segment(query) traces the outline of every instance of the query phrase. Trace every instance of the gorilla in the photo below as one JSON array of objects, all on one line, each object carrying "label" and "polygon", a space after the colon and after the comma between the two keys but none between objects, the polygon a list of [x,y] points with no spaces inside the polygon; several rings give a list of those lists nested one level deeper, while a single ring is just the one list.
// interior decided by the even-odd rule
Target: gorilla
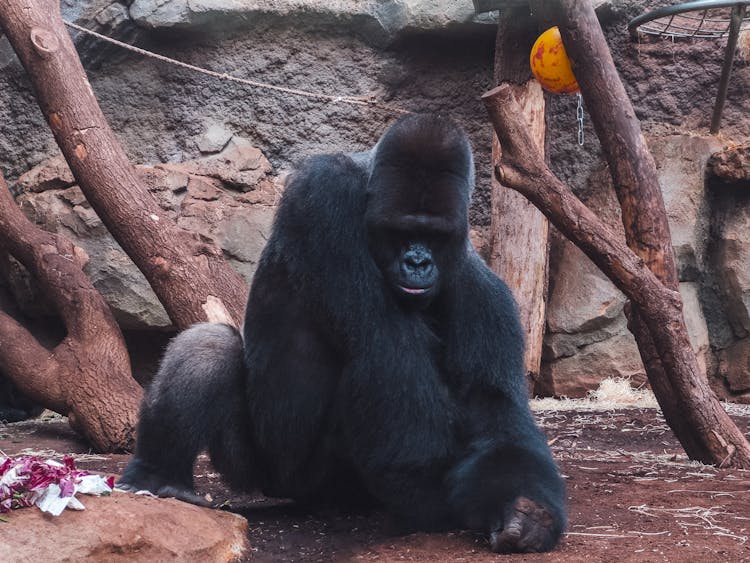
[{"label": "gorilla", "polygon": [[435,116],[410,115],[397,121],[368,153],[313,156],[290,177],[252,285],[242,334],[223,324],[197,324],[173,339],[142,404],[135,455],[119,480],[120,489],[143,490],[200,504],[206,501],[193,492],[193,465],[198,452],[207,449],[213,464],[232,488],[303,501],[333,497],[370,498],[386,509],[400,529],[433,531],[463,528],[486,532],[494,551],[546,551],[556,546],[565,526],[565,488],[545,440],[529,412],[523,364],[523,338],[516,307],[508,287],[487,268],[468,240],[468,204],[474,181],[473,155],[465,133],[452,121]]},{"label": "gorilla", "polygon": [[7,423],[18,422],[39,416],[44,410],[44,408],[34,403],[19,391],[9,378],[0,373],[0,424]]}]

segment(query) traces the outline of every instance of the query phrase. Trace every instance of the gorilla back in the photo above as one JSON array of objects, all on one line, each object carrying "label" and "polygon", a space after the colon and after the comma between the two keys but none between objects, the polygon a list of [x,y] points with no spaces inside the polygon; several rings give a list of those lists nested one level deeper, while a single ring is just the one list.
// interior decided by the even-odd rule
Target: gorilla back
[{"label": "gorilla back", "polygon": [[197,453],[207,448],[214,464],[234,488],[263,490],[266,495],[310,499],[343,486],[379,501],[405,529],[471,528],[487,532],[493,551],[542,551],[554,548],[565,526],[564,486],[544,438],[528,410],[522,362],[523,341],[516,308],[508,288],[485,265],[468,242],[468,203],[474,180],[471,150],[465,134],[448,119],[413,115],[398,120],[368,153],[312,157],[292,176],[279,207],[272,232],[252,284],[242,339],[234,329],[221,325],[197,325],[178,336],[170,346],[143,404],[135,456],[121,477],[120,486],[203,503],[193,491],[192,468]]}]

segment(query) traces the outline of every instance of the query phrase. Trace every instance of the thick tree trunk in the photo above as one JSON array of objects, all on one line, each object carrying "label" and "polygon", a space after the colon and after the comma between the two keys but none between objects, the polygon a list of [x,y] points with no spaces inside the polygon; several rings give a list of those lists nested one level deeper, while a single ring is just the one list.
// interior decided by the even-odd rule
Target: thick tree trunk
[{"label": "thick tree trunk", "polygon": [[0,245],[25,266],[54,304],[67,329],[67,337],[51,352],[39,344],[34,337],[11,317],[0,310],[0,367],[23,393],[43,405],[69,417],[72,426],[86,437],[97,451],[117,451],[131,448],[134,440],[134,431],[142,390],[132,377],[128,355],[122,335],[107,305],[81,269],[88,259],[85,252],[60,236],[43,231],[29,222],[16,205],[4,180],[0,177]]},{"label": "thick tree trunk", "polygon": [[87,199],[110,232],[144,274],[175,324],[181,328],[208,319],[206,309],[222,305],[237,326],[242,322],[247,293],[247,285],[224,259],[220,250],[179,227],[169,219],[140,181],[100,109],[60,15],[58,0],[0,0],[0,24],[26,69],[34,86],[38,102],[71,169]]},{"label": "thick tree trunk", "polygon": [[[589,37],[597,35],[592,30],[581,31],[582,27],[596,27],[601,41],[587,43],[586,56],[596,70],[587,65],[573,67],[585,98],[588,89],[598,95],[594,102],[587,98],[587,106],[602,104],[611,114],[592,110],[591,114],[611,168],[619,169],[615,182],[628,180],[630,212],[625,227],[629,241],[638,253],[642,243],[631,242],[643,233],[648,251],[641,257],[628,247],[550,172],[528,131],[528,127],[509,87],[498,87],[483,96],[503,151],[497,172],[504,184],[524,194],[542,211],[559,230],[591,258],[639,310],[634,327],[650,381],[668,423],[692,459],[719,465],[750,468],[750,445],[725,412],[709,388],[705,374],[699,370],[682,315],[682,302],[678,288],[665,212],[657,182],[654,167],[628,99],[616,73],[597,20],[588,2],[554,2],[571,10],[564,22]],[[580,47],[565,44],[569,53],[581,53]],[[568,36],[563,31],[563,38],[575,42],[581,35]],[[641,198],[638,191],[644,183],[646,192]],[[647,163],[636,161],[643,157]]]},{"label": "thick tree trunk", "polygon": [[[491,200],[491,221],[489,265],[509,286],[518,304],[525,335],[525,365],[531,392],[539,376],[545,323],[548,270],[548,220],[526,198],[501,184],[493,177]],[[528,55],[537,34],[537,21],[530,16],[529,7],[508,8],[502,12],[496,40],[494,77],[496,84],[509,84],[529,123],[530,133],[543,155],[545,139],[545,105],[542,89],[531,76]],[[492,149],[493,166],[499,162],[500,154],[497,138],[493,134]]]},{"label": "thick tree trunk", "polygon": [[[678,291],[679,283],[667,217],[654,160],[647,146],[631,103],[618,74],[597,17],[590,3],[576,0],[563,0],[555,2],[538,2],[539,13],[557,24],[578,81],[611,174],[621,208],[627,243],[666,287]],[[654,391],[665,416],[688,453],[693,459],[705,459],[704,447],[697,443],[696,433],[709,434],[711,426],[688,428],[684,422],[684,409],[709,410],[712,401],[720,408],[704,374],[700,372],[695,355],[690,353],[690,365],[676,372],[664,364],[670,362],[671,348],[668,344],[660,345],[659,335],[650,334],[641,318],[644,304],[636,303],[628,310],[630,327],[638,344],[642,359]],[[681,312],[676,320],[682,325],[678,332],[687,334]],[[709,422],[696,417],[695,425]]]}]

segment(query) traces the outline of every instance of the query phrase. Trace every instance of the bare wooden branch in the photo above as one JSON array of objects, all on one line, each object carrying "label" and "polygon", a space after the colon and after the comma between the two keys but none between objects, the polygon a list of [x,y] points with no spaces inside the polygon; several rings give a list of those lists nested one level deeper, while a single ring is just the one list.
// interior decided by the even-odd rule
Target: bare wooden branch
[{"label": "bare wooden branch", "polygon": [[617,71],[592,3],[578,0],[533,0],[532,4],[536,12],[558,26],[578,84],[613,179],[620,204],[628,243],[665,285],[677,290],[678,282],[668,222],[654,161],[642,134],[639,121]]},{"label": "bare wooden branch", "polygon": [[0,311],[0,367],[22,392],[43,405],[69,417],[72,425],[86,437],[97,450],[106,451],[129,449],[133,445],[134,431],[142,390],[132,377],[129,358],[122,335],[108,306],[81,269],[87,258],[84,252],[62,237],[42,231],[28,220],[16,205],[4,180],[0,174],[0,239],[3,247],[26,267],[55,306],[67,328],[68,336],[53,350],[47,350],[25,329],[6,313]]},{"label": "bare wooden branch", "polygon": [[62,399],[64,395],[59,380],[45,377],[55,366],[55,362],[50,351],[38,343],[34,336],[9,315],[0,310],[0,367],[14,382],[19,390],[34,401],[56,412],[66,413],[68,409]]},{"label": "bare wooden branch", "polygon": [[489,114],[502,149],[500,162],[496,168],[496,173],[503,184],[519,192],[536,206],[565,236],[576,244],[613,282],[626,296],[636,302],[642,302],[656,294],[662,302],[680,303],[679,293],[664,287],[638,256],[602,221],[574,195],[572,191],[550,171],[535,143],[528,133],[523,111],[516,101],[514,89],[509,85],[501,85],[483,95],[482,99]]},{"label": "bare wooden branch", "polygon": [[27,71],[34,87],[38,102],[69,165],[87,199],[109,231],[144,274],[175,324],[182,328],[207,319],[204,307],[212,298],[221,301],[237,326],[242,322],[248,286],[224,259],[221,250],[200,240],[198,236],[180,228],[163,212],[153,197],[142,184],[102,113],[60,15],[58,0],[1,0],[0,5],[0,24]]},{"label": "bare wooden branch", "polygon": [[[491,194],[491,221],[488,264],[509,286],[517,302],[526,343],[524,362],[531,392],[539,376],[545,327],[548,269],[548,220],[525,197],[494,179]],[[543,154],[545,141],[545,104],[542,89],[532,78],[528,62],[528,54],[537,34],[537,23],[530,15],[528,5],[503,11],[498,27],[495,51],[495,84],[509,83],[514,90],[516,98],[528,119],[532,137]],[[498,162],[500,148],[493,134],[493,166]]]},{"label": "bare wooden branch", "polygon": [[[578,0],[561,0],[546,2],[533,1],[540,13],[557,24],[609,167],[621,207],[627,243],[644,261],[666,287],[677,290],[679,285],[669,227],[654,160],[643,137],[638,120],[618,73],[592,5]],[[691,458],[711,463],[750,466],[750,445],[725,413],[709,386],[705,373],[701,372],[688,338],[680,301],[679,311],[658,325],[651,316],[652,303],[634,302],[629,319],[648,376],[667,421]]]}]

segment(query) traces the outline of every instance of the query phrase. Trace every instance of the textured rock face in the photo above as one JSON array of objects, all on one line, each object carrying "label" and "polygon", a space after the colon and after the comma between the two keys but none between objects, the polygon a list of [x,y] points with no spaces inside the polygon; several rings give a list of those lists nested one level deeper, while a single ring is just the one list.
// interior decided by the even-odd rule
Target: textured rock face
[{"label": "textured rock face", "polygon": [[681,280],[697,279],[705,261],[705,254],[709,239],[710,212],[705,192],[706,165],[710,156],[721,149],[722,145],[715,137],[692,135],[671,135],[650,138],[649,148],[657,164],[659,180],[668,217],[672,241],[678,265],[678,273]]},{"label": "textured rock face", "polygon": [[711,157],[708,163],[709,170],[711,174],[725,183],[730,184],[750,182],[750,143],[738,146],[732,146],[718,152]]},{"label": "textured rock face", "polygon": [[81,495],[80,499],[86,508],[82,511],[67,510],[57,517],[46,516],[35,508],[20,509],[4,515],[7,520],[0,529],[0,550],[4,562],[17,563],[32,561],[76,561],[94,563],[116,562],[195,561],[227,562],[239,559],[246,550],[247,521],[241,516],[227,512],[202,508],[172,499],[159,499],[124,493],[114,493],[108,497],[97,497]]},{"label": "textured rock face", "polygon": [[714,246],[713,263],[716,274],[719,298],[719,310],[724,314],[729,326],[730,336],[723,341],[719,351],[719,378],[725,382],[731,392],[750,392],[750,236],[750,193],[740,184],[734,187],[730,185],[717,186],[715,197],[716,202],[715,221],[717,225]]},{"label": "textured rock face", "polygon": [[245,28],[246,22],[272,18],[306,18],[306,24],[335,24],[349,28],[367,41],[378,44],[389,43],[402,36],[405,32],[439,30],[449,27],[479,22],[492,23],[490,15],[476,15],[472,3],[440,0],[278,0],[271,2],[264,0],[237,0],[230,2],[222,0],[134,0],[130,7],[129,14],[138,25],[151,28],[216,27],[230,25]]},{"label": "textured rock face", "polygon": [[[583,396],[603,379],[609,377],[629,377],[635,386],[645,382],[645,374],[634,339],[627,329],[623,311],[625,298],[585,255],[569,242],[558,239],[552,246],[550,292],[547,315],[548,333],[545,338],[544,361],[540,381],[535,390],[537,394],[576,397]],[[651,138],[649,144],[656,162],[673,240],[680,275],[686,325],[701,367],[713,366],[708,328],[700,298],[700,285],[696,282],[703,279],[710,228],[711,216],[705,194],[705,167],[709,157],[721,147],[714,138],[691,135],[669,135]],[[600,169],[592,175],[585,201],[624,240],[619,209],[608,173]]]},{"label": "textured rock face", "polygon": [[[225,143],[218,154],[179,164],[138,167],[139,173],[162,207],[184,228],[200,234],[223,249],[230,262],[250,282],[265,241],[270,231],[274,208],[280,189],[271,173],[271,165],[258,149],[244,139],[235,137]],[[61,158],[54,158],[23,175],[16,184],[16,190],[23,190],[17,201],[26,215],[47,230],[63,234],[87,252],[90,260],[84,270],[112,308],[119,323],[125,329],[161,329],[171,326],[169,318],[144,277],[108,232],[88,203]],[[17,278],[13,286],[24,311],[32,311],[39,297],[25,289],[30,286]]]},{"label": "textured rock face", "polygon": [[560,358],[544,365],[542,369],[541,380],[552,385],[542,390],[542,394],[560,397],[578,398],[587,396],[588,391],[596,389],[602,380],[608,378],[625,378],[630,380],[632,386],[636,387],[642,385],[647,380],[634,339],[623,325],[620,332],[605,340],[598,341],[580,347],[573,356]]}]

